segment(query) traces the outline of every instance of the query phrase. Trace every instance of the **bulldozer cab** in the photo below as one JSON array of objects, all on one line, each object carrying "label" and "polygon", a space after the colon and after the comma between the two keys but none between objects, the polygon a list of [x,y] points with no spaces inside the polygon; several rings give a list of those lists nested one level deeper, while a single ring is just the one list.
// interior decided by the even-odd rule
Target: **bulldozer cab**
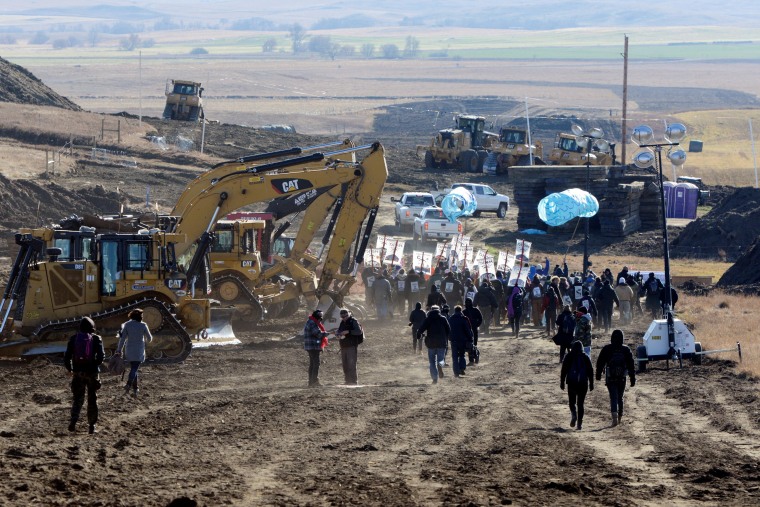
[{"label": "bulldozer cab", "polygon": [[258,231],[263,231],[266,225],[265,221],[261,220],[239,220],[241,221],[220,220],[216,225],[214,229],[214,238],[211,244],[210,250],[212,254],[217,253],[233,253],[240,257],[252,255],[257,253],[256,243],[259,233]]},{"label": "bulldozer cab", "polygon": [[61,249],[57,260],[64,261],[93,260],[96,254],[95,241],[95,228],[83,227],[79,231],[59,230],[55,231],[53,237],[53,248]]},{"label": "bulldozer cab", "polygon": [[172,93],[176,94],[185,95],[195,95],[202,96],[203,88],[198,87],[196,83],[189,83],[175,82]]},{"label": "bulldozer cab", "polygon": [[576,152],[580,153],[582,150],[577,144],[575,137],[568,136],[564,135],[559,135],[556,144],[557,147],[563,151]]},{"label": "bulldozer cab", "polygon": [[522,130],[510,129],[506,128],[502,128],[500,132],[499,139],[500,142],[511,144],[526,144],[526,132]]},{"label": "bulldozer cab", "polygon": [[485,127],[485,117],[467,116],[459,116],[457,119],[457,127],[464,132],[471,134],[471,145],[474,147],[478,147],[482,146],[483,138],[483,134]]}]

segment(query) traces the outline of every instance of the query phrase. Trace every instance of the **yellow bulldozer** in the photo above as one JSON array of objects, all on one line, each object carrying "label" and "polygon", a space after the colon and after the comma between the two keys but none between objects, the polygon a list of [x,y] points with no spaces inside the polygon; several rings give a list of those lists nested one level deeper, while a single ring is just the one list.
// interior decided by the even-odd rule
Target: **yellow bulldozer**
[{"label": "yellow bulldozer", "polygon": [[[68,243],[71,248],[64,253],[65,238],[53,228],[23,229],[15,237],[19,247],[0,306],[0,356],[26,357],[64,352],[69,335],[75,332],[82,317],[87,316],[94,320],[108,350],[116,345],[116,332],[132,309],[140,308],[156,339],[149,347],[148,354],[152,362],[177,362],[187,357],[193,345],[208,339],[212,321],[210,249],[214,242],[214,230],[220,220],[229,213],[253,203],[269,202],[287,196],[297,198],[321,189],[338,190],[344,199],[329,229],[327,255],[316,259],[322,269],[317,277],[316,263],[308,268],[297,257],[283,258],[261,275],[263,282],[277,289],[272,296],[253,294],[256,299],[292,299],[293,295],[305,297],[327,308],[339,306],[356,278],[357,260],[363,258],[388,172],[382,145],[375,143],[338,152],[367,150],[371,152],[359,162],[334,160],[326,153],[238,168],[208,181],[200,177],[189,188],[192,192],[182,201],[187,205],[175,216],[157,216],[153,224],[141,224],[137,231],[97,233],[92,226],[62,233],[77,239]],[[279,287],[268,278],[282,272],[293,282],[286,287]],[[331,197],[320,200],[318,209],[329,203]],[[326,162],[320,167],[313,166],[320,157]],[[313,213],[314,217],[328,214],[320,209]]]},{"label": "yellow bulldozer", "polygon": [[165,93],[166,97],[166,104],[163,113],[163,120],[175,120],[195,122],[204,121],[205,117],[202,100],[202,96],[203,88],[199,82],[180,80],[168,79],[166,83]]},{"label": "yellow bulldozer", "polygon": [[488,146],[488,156],[482,165],[482,171],[491,174],[508,174],[508,168],[514,166],[543,165],[543,147],[541,141],[530,138],[527,129],[509,126],[502,126],[499,131],[498,138],[490,142]]},{"label": "yellow bulldozer", "polygon": [[424,151],[424,162],[426,168],[452,168],[469,172],[480,172],[487,157],[489,145],[497,139],[497,134],[485,131],[485,117],[469,115],[459,115],[454,118],[456,127],[440,130],[428,145],[418,145],[416,148],[418,157]]},{"label": "yellow bulldozer", "polygon": [[581,144],[592,142],[590,154],[588,150],[588,145],[583,146],[579,145],[577,136],[573,134],[563,133],[558,133],[555,138],[554,147],[549,154],[548,161],[550,165],[586,165],[588,159],[589,165],[595,165],[599,166],[608,165],[613,165],[615,161],[614,145],[602,139],[594,140],[590,140],[586,138],[582,138]]}]

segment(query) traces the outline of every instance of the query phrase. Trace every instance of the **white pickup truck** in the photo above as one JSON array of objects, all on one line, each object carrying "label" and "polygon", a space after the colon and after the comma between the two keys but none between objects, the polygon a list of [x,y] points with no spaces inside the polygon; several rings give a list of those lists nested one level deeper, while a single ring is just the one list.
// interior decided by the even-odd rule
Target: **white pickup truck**
[{"label": "white pickup truck", "polygon": [[435,206],[435,202],[432,194],[427,192],[406,192],[399,200],[391,196],[391,201],[395,203],[395,225],[401,230],[408,228],[410,231],[413,227],[415,215],[419,215],[423,208],[430,206]]},{"label": "white pickup truck", "polygon": [[436,203],[440,205],[440,203],[447,194],[454,188],[462,187],[470,191],[475,198],[477,205],[476,211],[473,214],[474,218],[480,216],[481,212],[495,212],[499,218],[505,218],[509,207],[509,197],[505,195],[497,193],[488,185],[472,183],[454,183],[451,188],[447,188],[440,192],[433,192]]},{"label": "white pickup truck", "polygon": [[414,220],[413,229],[413,236],[415,241],[425,242],[427,240],[445,240],[453,238],[455,235],[463,233],[463,226],[461,222],[451,223],[445,215],[440,207],[425,207]]}]

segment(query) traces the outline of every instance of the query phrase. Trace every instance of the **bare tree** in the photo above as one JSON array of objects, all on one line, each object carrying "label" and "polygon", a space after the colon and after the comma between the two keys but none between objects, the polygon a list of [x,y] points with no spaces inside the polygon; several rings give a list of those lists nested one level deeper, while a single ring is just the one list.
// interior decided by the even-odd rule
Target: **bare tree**
[{"label": "bare tree", "polygon": [[388,59],[392,59],[399,58],[400,54],[399,48],[394,44],[387,44],[380,47],[384,58]]},{"label": "bare tree", "polygon": [[408,58],[415,58],[418,54],[420,43],[418,39],[410,35],[406,38],[404,52],[404,56]]},{"label": "bare tree", "polygon": [[362,45],[361,49],[361,53],[364,58],[372,58],[374,53],[375,47],[373,44],[367,43]]},{"label": "bare tree", "polygon": [[292,49],[294,53],[298,53],[304,51],[305,49],[304,41],[307,35],[306,31],[300,24],[296,23],[296,24],[290,26],[289,30],[289,35],[292,40]]}]

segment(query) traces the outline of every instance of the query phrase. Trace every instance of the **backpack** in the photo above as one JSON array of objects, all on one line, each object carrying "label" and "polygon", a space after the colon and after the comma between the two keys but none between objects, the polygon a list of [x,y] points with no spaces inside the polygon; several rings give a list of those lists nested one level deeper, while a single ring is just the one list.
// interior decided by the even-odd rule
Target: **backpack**
[{"label": "backpack", "polygon": [[512,306],[515,313],[522,313],[523,305],[523,294],[518,292],[518,293],[512,295]]},{"label": "backpack", "polygon": [[575,320],[571,314],[566,314],[563,319],[561,325],[561,329],[563,334],[571,336],[573,335],[575,328]]},{"label": "backpack", "polygon": [[93,334],[78,332],[74,340],[73,363],[77,365],[84,365],[90,363],[93,357]]},{"label": "backpack", "polygon": [[587,383],[587,376],[584,357],[584,353],[581,353],[576,355],[569,369],[567,379],[567,383],[577,385]]},{"label": "backpack", "polygon": [[356,340],[357,344],[359,344],[363,343],[364,339],[364,335],[363,328],[361,325],[355,318],[351,317],[351,320],[355,322],[361,332],[361,334],[357,336],[356,335]]},{"label": "backpack", "polygon": [[625,381],[627,374],[625,350],[621,347],[617,347],[612,353],[606,367],[606,377],[607,381]]}]

